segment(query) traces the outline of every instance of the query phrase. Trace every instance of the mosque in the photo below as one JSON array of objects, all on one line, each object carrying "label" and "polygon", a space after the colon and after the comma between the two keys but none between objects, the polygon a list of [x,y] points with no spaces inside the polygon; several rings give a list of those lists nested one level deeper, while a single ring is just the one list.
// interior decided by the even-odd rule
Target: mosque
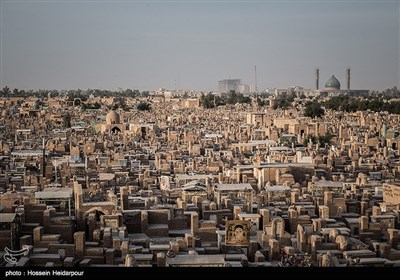
[{"label": "mosque", "polygon": [[316,81],[316,88],[315,93],[316,93],[321,96],[337,96],[343,94],[345,94],[351,96],[358,96],[367,94],[370,90],[360,89],[351,89],[350,86],[350,68],[346,68],[346,89],[341,89],[341,84],[337,78],[333,75],[327,80],[323,89],[319,89],[319,69],[317,68],[315,73]]},{"label": "mosque", "polygon": [[346,68],[345,76],[346,78],[346,87],[344,90],[339,80],[335,75],[331,75],[329,79],[325,83],[323,88],[320,88],[319,84],[320,82],[320,72],[318,67],[315,72],[315,88],[307,89],[298,86],[289,88],[275,89],[275,98],[282,95],[287,94],[294,91],[298,97],[303,95],[308,96],[335,97],[333,96],[345,95],[353,97],[360,96],[364,96],[370,93],[368,89],[352,89],[350,86],[350,68]]}]

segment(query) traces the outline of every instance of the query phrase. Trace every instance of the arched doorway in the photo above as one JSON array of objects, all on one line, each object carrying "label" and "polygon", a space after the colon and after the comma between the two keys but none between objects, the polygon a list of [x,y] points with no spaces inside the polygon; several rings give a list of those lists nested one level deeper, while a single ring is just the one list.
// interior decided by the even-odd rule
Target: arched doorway
[{"label": "arched doorway", "polygon": [[80,98],[75,98],[73,102],[73,106],[75,107],[76,106],[80,106],[82,102]]},{"label": "arched doorway", "polygon": [[12,205],[12,212],[14,213],[16,208],[18,208],[21,204],[22,206],[22,204],[21,200],[15,200]]},{"label": "arched doorway", "polygon": [[102,215],[103,216],[107,214],[102,209],[94,208],[84,213],[85,229],[86,235],[89,240],[93,240],[93,231],[97,229],[100,229],[102,225],[101,223],[102,219]]},{"label": "arched doorway", "polygon": [[116,127],[114,127],[111,129],[112,133],[116,134],[114,133],[120,133],[121,132],[120,128]]}]

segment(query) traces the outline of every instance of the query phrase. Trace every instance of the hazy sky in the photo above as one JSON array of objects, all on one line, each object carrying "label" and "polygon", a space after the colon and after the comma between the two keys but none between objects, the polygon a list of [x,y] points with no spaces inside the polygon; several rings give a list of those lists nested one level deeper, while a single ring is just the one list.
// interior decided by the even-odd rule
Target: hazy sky
[{"label": "hazy sky", "polygon": [[400,6],[399,1],[243,1],[12,1],[1,0],[0,27],[1,38],[0,87],[27,89],[82,89],[93,88],[114,89],[118,87],[145,90],[151,90],[161,87],[172,89],[180,88],[210,91],[217,89],[217,81],[228,78],[241,78],[244,84],[254,84],[254,66],[257,65],[257,80],[259,89],[297,85],[311,88],[315,86],[314,74],[316,66],[320,67],[320,88],[333,73],[345,88],[345,67],[351,66],[351,87],[357,89],[383,89],[399,85],[400,43]]}]

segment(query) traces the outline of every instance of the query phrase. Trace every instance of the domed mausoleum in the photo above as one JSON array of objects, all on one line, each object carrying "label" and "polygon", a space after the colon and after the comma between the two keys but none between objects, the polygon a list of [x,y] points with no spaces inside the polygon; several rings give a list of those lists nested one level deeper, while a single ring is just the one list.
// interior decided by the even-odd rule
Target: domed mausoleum
[{"label": "domed mausoleum", "polygon": [[113,124],[119,124],[120,122],[120,118],[119,114],[114,111],[109,112],[106,116],[106,124],[110,125]]},{"label": "domed mausoleum", "polygon": [[124,132],[126,129],[126,125],[122,123],[121,124],[121,119],[119,114],[113,110],[106,115],[106,123],[101,125],[101,132],[110,132],[110,131],[114,133]]}]

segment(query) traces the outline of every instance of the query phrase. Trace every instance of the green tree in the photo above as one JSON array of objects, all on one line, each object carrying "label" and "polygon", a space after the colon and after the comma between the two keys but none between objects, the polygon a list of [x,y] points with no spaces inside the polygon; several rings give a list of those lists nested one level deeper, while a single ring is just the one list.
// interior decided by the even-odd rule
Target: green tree
[{"label": "green tree", "polygon": [[313,117],[311,118],[317,117],[321,117],[323,114],[324,116],[324,109],[322,109],[320,104],[318,103],[308,102],[306,105],[304,115],[307,117]]},{"label": "green tree", "polygon": [[238,100],[238,97],[239,99],[237,92],[236,94],[235,90],[231,90],[228,95],[227,100],[226,100],[228,104],[236,104]]},{"label": "green tree", "polygon": [[318,141],[321,147],[325,147],[325,145],[329,145],[331,140],[333,137],[334,136],[330,134],[326,134],[328,135],[322,136],[323,135],[318,136]]},{"label": "green tree", "polygon": [[101,108],[101,104],[97,102],[95,102],[92,108],[95,109],[100,109]]},{"label": "green tree", "polygon": [[205,108],[209,109],[210,108],[214,108],[217,103],[217,97],[210,93],[209,92],[206,96],[204,93],[201,93],[200,100],[201,105]]},{"label": "green tree", "polygon": [[273,106],[273,109],[279,109],[277,108],[287,109],[290,107],[291,107],[292,102],[294,101],[295,95],[296,94],[292,93],[288,95],[287,94],[283,94],[276,99],[276,101]]},{"label": "green tree", "polygon": [[137,104],[137,109],[140,111],[147,111],[151,110],[151,105],[149,103],[145,102],[141,102]]},{"label": "green tree", "polygon": [[256,101],[258,106],[265,106],[266,104],[265,100],[260,98],[258,95]]},{"label": "green tree", "polygon": [[33,107],[34,110],[39,110],[41,104],[40,104],[39,100],[36,100]]},{"label": "green tree", "polygon": [[308,135],[304,138],[303,142],[303,146],[308,146],[308,143],[311,142],[312,144],[316,144],[318,142],[318,138],[316,136],[312,135]]},{"label": "green tree", "polygon": [[72,117],[70,113],[68,112],[67,114],[63,116],[63,124],[65,128],[70,128],[71,126],[71,121]]},{"label": "green tree", "polygon": [[251,102],[251,98],[247,96],[246,97],[241,93],[237,93],[233,90],[231,90],[228,94],[228,95],[225,100],[225,101],[227,104],[231,104],[233,105],[239,103],[241,104],[244,103],[250,104]]},{"label": "green tree", "polygon": [[7,87],[9,86],[5,86],[2,90],[2,95],[4,96],[8,96],[11,92],[11,90]]}]

